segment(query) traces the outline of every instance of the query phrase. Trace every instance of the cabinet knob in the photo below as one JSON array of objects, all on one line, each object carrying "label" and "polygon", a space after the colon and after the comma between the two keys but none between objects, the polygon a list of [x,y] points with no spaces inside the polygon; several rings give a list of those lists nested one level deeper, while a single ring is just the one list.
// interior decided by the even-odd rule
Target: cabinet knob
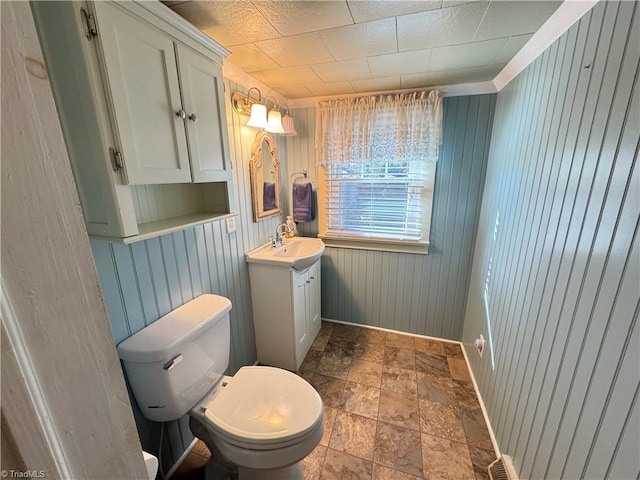
[{"label": "cabinet knob", "polygon": [[176,112],[176,116],[181,117],[179,118],[184,119],[186,118],[186,114],[184,110],[181,109]]},{"label": "cabinet knob", "polygon": [[188,118],[195,123],[196,121],[197,123],[197,117],[195,113],[192,113]]}]

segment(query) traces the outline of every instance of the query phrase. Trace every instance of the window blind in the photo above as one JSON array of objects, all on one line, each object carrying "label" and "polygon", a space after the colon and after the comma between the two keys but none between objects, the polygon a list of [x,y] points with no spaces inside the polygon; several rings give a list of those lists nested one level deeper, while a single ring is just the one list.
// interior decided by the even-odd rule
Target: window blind
[{"label": "window blind", "polygon": [[341,236],[388,240],[415,241],[427,240],[423,238],[426,215],[426,198],[429,172],[428,163],[422,159],[412,158],[397,158],[388,160],[380,159],[370,163],[338,163],[326,166],[326,186],[327,190],[324,207],[328,217],[328,228],[326,234],[330,236]]}]

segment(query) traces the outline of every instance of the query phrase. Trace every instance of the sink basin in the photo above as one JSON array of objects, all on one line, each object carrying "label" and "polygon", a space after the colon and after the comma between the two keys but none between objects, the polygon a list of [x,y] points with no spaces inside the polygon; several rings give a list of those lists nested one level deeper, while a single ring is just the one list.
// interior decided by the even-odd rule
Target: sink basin
[{"label": "sink basin", "polygon": [[270,242],[249,252],[245,255],[247,263],[256,263],[265,264],[300,270],[307,268],[317,261],[323,254],[325,246],[321,239],[306,237],[285,238],[284,246],[273,248]]}]

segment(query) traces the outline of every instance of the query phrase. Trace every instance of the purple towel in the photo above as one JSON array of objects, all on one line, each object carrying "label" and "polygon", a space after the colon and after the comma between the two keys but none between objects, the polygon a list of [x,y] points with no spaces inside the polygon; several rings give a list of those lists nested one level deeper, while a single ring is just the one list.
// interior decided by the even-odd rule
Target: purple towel
[{"label": "purple towel", "polygon": [[315,211],[313,199],[312,183],[293,183],[293,216],[295,222],[312,222],[315,218]]},{"label": "purple towel", "polygon": [[275,183],[271,182],[263,182],[263,211],[267,211],[272,210],[277,208],[275,194],[276,196],[275,189]]}]

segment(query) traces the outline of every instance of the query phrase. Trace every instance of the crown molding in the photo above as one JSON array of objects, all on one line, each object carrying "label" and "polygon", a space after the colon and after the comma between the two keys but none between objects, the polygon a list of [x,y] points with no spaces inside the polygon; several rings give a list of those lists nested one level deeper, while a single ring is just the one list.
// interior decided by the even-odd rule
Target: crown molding
[{"label": "crown molding", "polygon": [[503,69],[493,80],[497,92],[499,92],[512,80],[537,58],[554,42],[593,7],[598,3],[598,0],[565,0],[559,7]]}]

